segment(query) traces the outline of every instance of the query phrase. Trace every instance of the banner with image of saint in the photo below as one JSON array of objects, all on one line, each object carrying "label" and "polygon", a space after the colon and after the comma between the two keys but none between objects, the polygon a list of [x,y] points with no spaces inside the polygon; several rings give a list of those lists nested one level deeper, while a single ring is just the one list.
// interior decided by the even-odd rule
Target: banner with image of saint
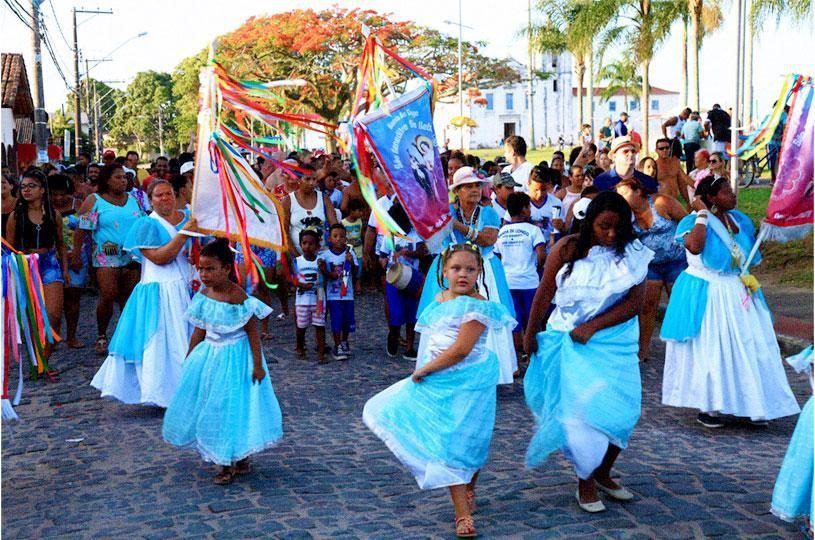
[{"label": "banner with image of saint", "polygon": [[448,200],[447,186],[436,141],[431,112],[431,96],[428,86],[424,84],[391,101],[385,106],[356,119],[353,123],[362,127],[368,147],[374,153],[418,235],[426,242],[431,251],[439,250],[443,236],[447,234],[451,221]]}]

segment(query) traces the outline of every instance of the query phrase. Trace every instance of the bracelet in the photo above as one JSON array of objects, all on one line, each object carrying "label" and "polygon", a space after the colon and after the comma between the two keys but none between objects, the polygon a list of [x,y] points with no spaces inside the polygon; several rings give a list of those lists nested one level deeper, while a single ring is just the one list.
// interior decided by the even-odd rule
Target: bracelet
[{"label": "bracelet", "polygon": [[700,224],[706,227],[707,227],[708,219],[706,215],[704,216],[698,216],[695,221],[695,225],[700,225]]},{"label": "bracelet", "polygon": [[704,217],[706,220],[710,212],[706,209],[701,210],[697,211],[697,216],[700,217]]},{"label": "bracelet", "polygon": [[468,231],[466,235],[466,238],[471,241],[476,239],[478,234],[476,230],[472,227],[468,227]]}]

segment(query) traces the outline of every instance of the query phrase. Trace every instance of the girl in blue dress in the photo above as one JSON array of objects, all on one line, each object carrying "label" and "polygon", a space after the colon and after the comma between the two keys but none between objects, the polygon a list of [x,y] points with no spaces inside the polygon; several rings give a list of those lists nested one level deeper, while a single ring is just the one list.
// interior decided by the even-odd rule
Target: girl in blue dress
[{"label": "girl in blue dress", "polygon": [[[475,486],[479,470],[485,465],[494,426],[499,365],[495,352],[489,348],[488,335],[496,330],[511,329],[517,324],[503,305],[487,300],[477,292],[476,283],[483,270],[483,262],[476,247],[471,244],[456,244],[441,253],[441,263],[446,284],[419,318],[415,330],[422,332],[416,368],[411,377],[400,381],[373,397],[366,403],[363,413],[364,422],[412,473],[421,489],[449,487],[455,511],[457,536],[472,537],[476,535],[472,514],[475,508]],[[442,276],[432,276],[427,279],[443,283]]]},{"label": "girl in blue dress", "polygon": [[[813,494],[813,484],[815,480],[814,436],[813,411],[813,397],[810,397],[800,415],[794,432],[789,444],[785,458],[778,475],[773,492],[771,512],[778,517],[786,521],[793,521],[800,518],[806,519],[809,537],[812,537]],[[813,384],[813,347],[811,346],[794,356],[786,359],[797,373],[804,372],[808,374],[811,384]]]},{"label": "girl in blue dress", "polygon": [[[611,468],[626,445],[640,416],[642,391],[638,355],[639,330],[637,317],[645,294],[647,270],[654,253],[634,238],[630,206],[616,192],[602,192],[590,203],[578,234],[566,236],[555,245],[546,262],[543,277],[534,298],[524,341],[524,350],[532,356],[524,380],[526,401],[537,421],[537,430],[527,451],[526,460],[529,466],[541,465],[551,453],[560,449],[573,464],[578,478],[577,503],[586,512],[602,512],[606,509],[598,494],[598,488],[614,500],[629,501],[635,496],[611,478]],[[553,299],[555,306],[544,332],[538,332]]]},{"label": "girl in blue dress", "polygon": [[[450,190],[455,196],[455,202],[449,206],[453,217],[451,234],[444,240],[444,247],[465,242],[471,242],[477,246],[484,263],[484,271],[478,280],[479,292],[489,300],[501,303],[514,318],[514,306],[501,260],[492,252],[497,239],[502,220],[491,206],[480,206],[482,188],[486,180],[477,175],[472,167],[462,167],[455,172]],[[498,355],[500,369],[499,384],[513,384],[513,374],[519,369],[511,329],[506,330],[500,329],[489,334],[490,348]],[[421,296],[417,313],[421,314],[432,303],[445,284],[431,278],[426,280]],[[435,276],[439,273],[440,257],[437,255],[428,271],[427,276]]]},{"label": "girl in blue dress", "polygon": [[203,459],[224,466],[214,480],[218,484],[230,484],[236,475],[248,474],[250,470],[249,455],[259,452],[277,443],[282,437],[282,414],[269,377],[257,328],[257,319],[267,317],[272,310],[259,300],[249,296],[229,278],[235,259],[226,240],[215,240],[202,248],[199,260],[200,279],[206,288],[195,296],[186,316],[195,328],[190,343],[189,352],[184,364],[179,388],[164,417],[163,438],[173,445],[195,448]]},{"label": "girl in blue dress", "polygon": [[[726,178],[708,176],[699,183],[692,206],[695,212],[682,220],[677,227],[676,238],[686,248],[688,267],[676,280],[662,325],[661,338],[667,342],[661,403],[671,406],[698,409],[697,421],[709,428],[720,428],[726,424],[720,415],[731,415],[748,419],[756,425],[765,425],[769,420],[798,413],[800,409],[787,380],[769,310],[757,281],[743,267],[755,240],[754,227],[747,215],[735,209],[736,198]],[[760,255],[756,254],[752,264],[760,263]]]}]

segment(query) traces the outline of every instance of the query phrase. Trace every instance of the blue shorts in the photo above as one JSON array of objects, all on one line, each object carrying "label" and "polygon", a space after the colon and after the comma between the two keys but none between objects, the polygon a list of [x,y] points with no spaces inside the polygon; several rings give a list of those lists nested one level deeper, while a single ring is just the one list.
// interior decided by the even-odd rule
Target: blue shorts
[{"label": "blue shorts", "polygon": [[537,289],[510,289],[510,293],[512,298],[515,310],[516,318],[518,325],[514,328],[513,332],[519,332],[524,331],[528,324],[532,303]]},{"label": "blue shorts", "polygon": [[81,257],[82,266],[78,272],[76,272],[69,267],[68,271],[71,281],[70,285],[66,285],[67,287],[74,288],[83,288],[87,287],[89,280],[89,258],[86,250],[82,250]]},{"label": "blue shorts", "polygon": [[39,272],[43,285],[57,282],[62,283],[64,282],[62,269],[56,254],[56,250],[52,249],[47,252],[39,255],[38,260]]},{"label": "blue shorts", "polygon": [[650,263],[648,269],[647,276],[647,280],[652,281],[659,281],[668,284],[674,283],[680,274],[687,268],[687,264],[685,260],[674,260],[660,263]]},{"label": "blue shorts", "polygon": [[401,326],[405,324],[415,324],[417,320],[417,315],[419,299],[412,295],[398,289],[389,283],[386,283],[385,289],[387,301],[388,322],[389,326]]},{"label": "blue shorts", "polygon": [[326,303],[330,319],[332,332],[345,332],[350,333],[355,331],[354,300],[328,300]]}]

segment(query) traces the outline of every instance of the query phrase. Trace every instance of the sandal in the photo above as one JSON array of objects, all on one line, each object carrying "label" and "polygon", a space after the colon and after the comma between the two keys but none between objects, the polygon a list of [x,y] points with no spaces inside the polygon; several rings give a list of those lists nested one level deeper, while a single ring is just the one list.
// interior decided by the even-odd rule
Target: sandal
[{"label": "sandal", "polygon": [[227,485],[232,483],[234,479],[235,473],[234,469],[231,467],[224,466],[221,472],[216,475],[213,480],[215,484],[220,485]]},{"label": "sandal", "polygon": [[233,468],[232,468],[235,475],[246,475],[250,474],[252,470],[252,466],[249,458],[244,458],[244,459],[237,461]]},{"label": "sandal", "polygon": [[470,514],[475,514],[477,507],[476,509],[475,491],[467,488],[466,495],[466,500]]},{"label": "sandal", "polygon": [[108,338],[104,335],[100,335],[97,339],[95,345],[95,352],[99,355],[108,355]]},{"label": "sandal", "polygon": [[472,516],[467,515],[457,518],[455,522],[456,530],[456,536],[459,538],[472,538],[477,536],[476,530]]}]

